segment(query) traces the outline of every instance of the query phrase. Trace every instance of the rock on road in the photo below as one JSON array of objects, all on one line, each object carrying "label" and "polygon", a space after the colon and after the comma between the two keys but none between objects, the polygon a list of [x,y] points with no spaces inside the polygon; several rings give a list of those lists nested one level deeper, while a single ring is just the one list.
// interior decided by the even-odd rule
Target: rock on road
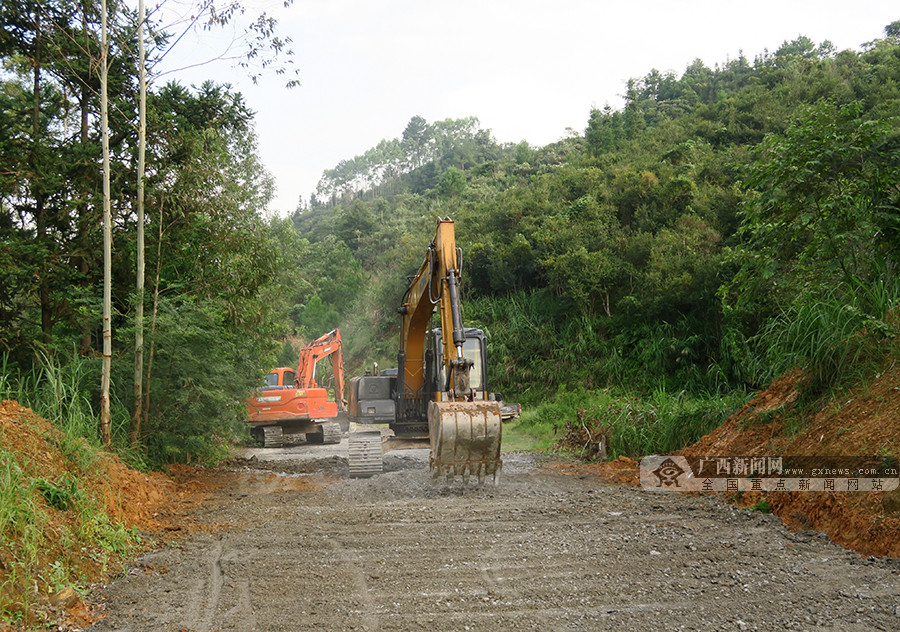
[{"label": "rock on road", "polygon": [[[778,518],[731,507],[720,498],[653,493],[543,469],[528,455],[504,455],[504,472],[500,486],[471,487],[432,481],[427,470],[427,449],[388,452],[389,472],[371,479],[351,480],[341,475],[338,456],[322,462],[332,475],[306,477],[321,486],[311,491],[274,490],[249,470],[198,511],[197,518],[220,527],[147,555],[126,575],[106,588],[105,618],[90,628],[93,632],[158,631],[226,632],[322,630],[397,631],[612,630],[657,632],[663,630],[900,630],[900,560],[865,558],[837,547],[818,533],[786,531]],[[262,467],[291,471],[289,450]]]}]

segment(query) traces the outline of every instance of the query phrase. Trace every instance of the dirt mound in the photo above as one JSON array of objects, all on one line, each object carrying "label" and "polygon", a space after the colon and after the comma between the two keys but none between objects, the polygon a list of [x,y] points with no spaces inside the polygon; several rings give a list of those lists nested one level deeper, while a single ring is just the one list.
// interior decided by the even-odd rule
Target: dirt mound
[{"label": "dirt mound", "polygon": [[[782,412],[796,402],[799,397],[802,378],[801,374],[794,372],[781,377],[767,389],[759,393],[718,428],[681,452],[685,456],[730,455],[755,456],[759,455],[782,454],[782,451],[773,452],[780,441],[784,440]],[[769,419],[774,423],[766,423]]]},{"label": "dirt mound", "polygon": [[[29,625],[67,615],[70,622],[78,626],[90,618],[82,600],[71,588],[72,583],[98,582],[121,569],[123,563],[143,546],[148,548],[151,539],[169,539],[192,527],[183,514],[224,483],[213,476],[193,476],[191,484],[179,484],[177,477],[136,471],[126,466],[116,455],[96,451],[79,438],[71,438],[14,400],[0,403],[0,475],[4,480],[2,521],[0,525],[0,630],[4,619],[18,619]],[[115,544],[97,542],[103,539],[116,538]]]},{"label": "dirt mound", "polygon": [[614,460],[596,463],[585,463],[565,462],[546,464],[544,468],[558,471],[566,474],[580,477],[591,476],[596,476],[612,484],[623,485],[634,487],[640,487],[639,463],[636,461],[623,455]]},{"label": "dirt mound", "polygon": [[[759,394],[718,428],[681,452],[684,456],[866,456],[895,457],[900,455],[900,367],[893,363],[871,381],[826,404],[805,424],[798,424],[794,407],[800,394],[802,376],[797,373],[785,375]],[[864,554],[900,557],[900,490],[889,492],[836,493],[832,492],[771,492],[764,497],[770,508],[788,527],[811,529],[827,533],[837,544]],[[759,493],[747,493],[733,499],[741,506],[754,506],[763,499]]]}]

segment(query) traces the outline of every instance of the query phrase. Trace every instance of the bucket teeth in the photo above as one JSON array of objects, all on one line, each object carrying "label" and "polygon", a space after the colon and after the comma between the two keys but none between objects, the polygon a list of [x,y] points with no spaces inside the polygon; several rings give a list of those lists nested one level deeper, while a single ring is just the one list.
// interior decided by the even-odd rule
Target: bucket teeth
[{"label": "bucket teeth", "polygon": [[481,463],[440,464],[432,462],[431,468],[433,479],[445,477],[451,484],[456,477],[460,477],[464,485],[468,484],[471,478],[476,477],[479,485],[483,485],[485,481],[489,476],[493,484],[498,484],[499,482],[501,467],[499,463],[496,467]]}]

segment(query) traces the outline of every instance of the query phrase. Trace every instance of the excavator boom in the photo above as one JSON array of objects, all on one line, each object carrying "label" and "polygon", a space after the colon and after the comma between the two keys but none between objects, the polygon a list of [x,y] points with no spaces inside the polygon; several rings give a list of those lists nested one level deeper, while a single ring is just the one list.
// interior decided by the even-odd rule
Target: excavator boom
[{"label": "excavator boom", "polygon": [[[488,399],[486,391],[477,392],[471,386],[470,372],[476,361],[465,355],[466,331],[463,326],[459,286],[461,278],[461,254],[456,245],[454,222],[448,218],[440,218],[434,238],[428,248],[425,260],[409,286],[399,311],[402,319],[399,364],[398,413],[416,417],[424,404],[431,447],[430,465],[435,476],[476,476],[481,480],[487,474],[495,479],[502,467],[500,456],[501,420],[499,403]],[[428,378],[429,358],[426,352],[426,342],[434,309],[440,312],[442,352],[440,377]]]}]

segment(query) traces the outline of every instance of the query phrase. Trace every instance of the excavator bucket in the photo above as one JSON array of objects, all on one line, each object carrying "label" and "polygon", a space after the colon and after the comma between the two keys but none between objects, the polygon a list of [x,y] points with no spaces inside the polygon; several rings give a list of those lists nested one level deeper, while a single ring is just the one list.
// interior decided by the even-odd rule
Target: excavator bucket
[{"label": "excavator bucket", "polygon": [[501,433],[501,417],[499,403],[494,401],[474,402],[431,402],[428,411],[428,418],[431,447],[430,466],[434,477],[446,476],[451,482],[455,476],[461,476],[465,485],[470,476],[477,476],[480,484],[489,475],[496,484],[502,467],[500,455]]}]

